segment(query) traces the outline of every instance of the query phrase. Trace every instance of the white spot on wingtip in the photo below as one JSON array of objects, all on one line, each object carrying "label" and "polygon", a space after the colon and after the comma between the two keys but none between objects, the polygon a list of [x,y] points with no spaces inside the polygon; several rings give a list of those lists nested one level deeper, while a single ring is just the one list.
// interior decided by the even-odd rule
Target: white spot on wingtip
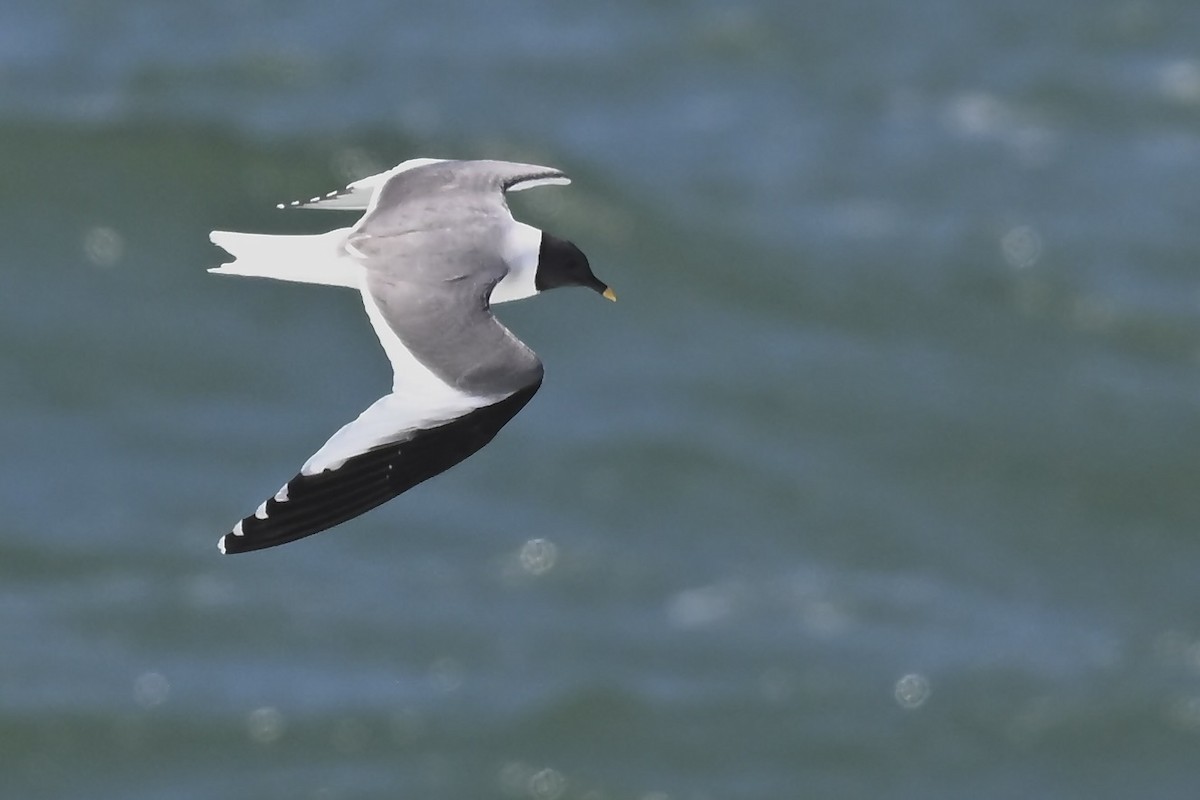
[{"label": "white spot on wingtip", "polygon": [[241,520],[234,527],[230,534],[236,536],[243,536],[244,534]]},{"label": "white spot on wingtip", "polygon": [[265,520],[268,516],[266,509],[266,500],[254,511],[254,516],[259,519]]},{"label": "white spot on wingtip", "polygon": [[280,503],[285,502],[289,499],[288,488],[289,488],[286,483],[274,496],[275,501]]},{"label": "white spot on wingtip", "polygon": [[217,547],[219,551],[222,555],[226,554],[226,549],[225,540],[226,536],[222,536],[217,543]]}]

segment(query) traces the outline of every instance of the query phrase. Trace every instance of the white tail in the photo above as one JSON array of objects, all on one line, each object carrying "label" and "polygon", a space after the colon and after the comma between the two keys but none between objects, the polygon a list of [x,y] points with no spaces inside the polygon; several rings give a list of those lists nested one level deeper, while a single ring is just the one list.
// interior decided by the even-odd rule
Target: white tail
[{"label": "white tail", "polygon": [[211,241],[231,254],[235,260],[207,270],[213,273],[268,278],[287,281],[356,288],[360,287],[362,267],[346,255],[342,247],[348,228],[344,228],[317,235],[277,235],[214,231],[210,235]]}]

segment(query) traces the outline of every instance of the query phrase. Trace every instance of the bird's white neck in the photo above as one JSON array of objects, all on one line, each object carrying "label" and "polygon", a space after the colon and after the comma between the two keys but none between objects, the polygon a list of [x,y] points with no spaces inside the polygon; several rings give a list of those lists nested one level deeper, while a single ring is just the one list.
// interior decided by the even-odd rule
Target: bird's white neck
[{"label": "bird's white neck", "polygon": [[509,269],[504,278],[493,288],[490,298],[490,303],[494,304],[526,298],[537,294],[536,278],[543,231],[515,220],[506,237],[502,250],[502,256]]}]

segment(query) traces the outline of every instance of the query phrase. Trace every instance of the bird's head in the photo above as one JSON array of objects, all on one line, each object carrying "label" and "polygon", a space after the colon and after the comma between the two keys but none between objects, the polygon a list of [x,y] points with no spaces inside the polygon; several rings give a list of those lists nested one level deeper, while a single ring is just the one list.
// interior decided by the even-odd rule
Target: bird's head
[{"label": "bird's head", "polygon": [[593,290],[610,300],[615,301],[616,296],[612,289],[594,275],[586,256],[574,243],[543,232],[540,247],[535,281],[536,289],[540,291],[566,286],[583,286]]}]

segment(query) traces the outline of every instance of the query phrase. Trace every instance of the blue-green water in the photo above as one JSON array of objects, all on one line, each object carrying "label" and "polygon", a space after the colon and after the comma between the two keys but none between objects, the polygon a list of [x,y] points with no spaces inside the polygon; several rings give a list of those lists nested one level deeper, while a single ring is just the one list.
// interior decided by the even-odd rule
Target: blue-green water
[{"label": "blue-green water", "polygon": [[[717,800],[721,798],[1194,798],[1200,780],[1200,6],[1183,0],[668,3],[81,2],[16,0],[0,8],[0,790],[2,798],[504,798],[538,800]],[[330,215],[276,212],[275,202],[313,195],[413,156],[517,158],[566,168],[575,184],[513,197],[522,218],[579,242],[621,302],[567,290],[502,309],[504,320],[542,355],[545,387],[493,444],[460,467],[337,531],[257,555],[221,558],[215,540],[389,385],[388,367],[352,292],[206,275],[220,259],[208,230],[317,231],[339,222]]]}]

